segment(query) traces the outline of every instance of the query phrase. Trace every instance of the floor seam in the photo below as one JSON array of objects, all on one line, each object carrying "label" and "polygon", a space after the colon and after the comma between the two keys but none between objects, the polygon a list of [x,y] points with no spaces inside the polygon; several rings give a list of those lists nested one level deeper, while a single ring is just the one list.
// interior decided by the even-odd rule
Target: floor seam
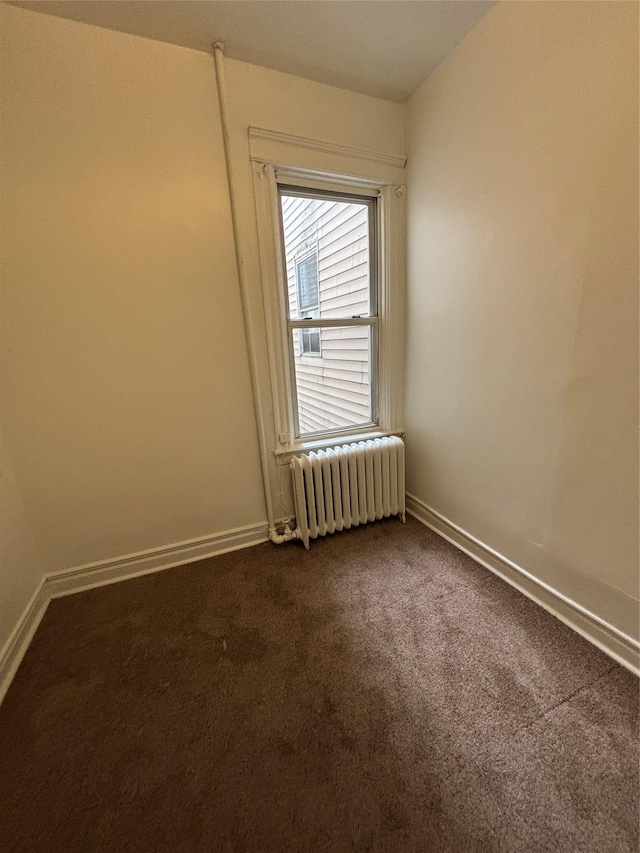
[{"label": "floor seam", "polygon": [[450,590],[432,598],[431,601],[437,601],[446,597],[463,592],[467,591],[472,585],[465,585],[453,590]]},{"label": "floor seam", "polygon": [[450,590],[432,598],[431,601],[436,601],[454,594],[468,590],[476,589],[480,586],[485,584],[494,576],[489,573],[489,576],[483,579],[478,583],[474,580],[462,585],[456,589]]},{"label": "floor seam", "polygon": [[515,730],[514,734],[518,734],[530,728],[547,717],[547,715],[573,699],[583,691],[592,687],[611,673],[618,668],[618,664],[613,664],[608,670],[600,675],[591,682],[578,688],[572,693],[554,705],[544,710],[541,715],[526,725]]}]

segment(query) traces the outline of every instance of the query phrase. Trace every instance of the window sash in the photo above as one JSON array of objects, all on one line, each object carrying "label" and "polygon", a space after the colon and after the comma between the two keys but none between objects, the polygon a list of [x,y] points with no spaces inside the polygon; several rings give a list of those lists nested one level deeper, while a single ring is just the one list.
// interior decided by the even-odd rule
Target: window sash
[{"label": "window sash", "polygon": [[[369,289],[369,314],[358,316],[378,317],[379,289],[379,232],[378,195],[361,195],[329,190],[324,191],[313,188],[277,183],[278,206],[282,243],[280,249],[286,270],[285,238],[282,205],[282,196],[314,199],[355,204],[368,207],[368,267]],[[286,320],[293,322],[287,288],[286,275],[283,284],[285,291]],[[357,318],[337,315],[326,319],[336,325],[335,321]],[[318,298],[317,306],[320,306],[320,277],[318,268],[317,276]],[[300,290],[298,285],[297,270],[298,263],[296,260],[296,286],[299,299]],[[312,307],[303,309],[298,303],[298,309],[300,313],[314,309]],[[317,262],[319,262],[318,248],[315,252]]]},{"label": "window sash", "polygon": [[323,319],[319,318],[315,319],[293,319],[287,320],[287,324],[290,329],[297,328],[321,328],[368,325],[376,325],[379,318],[375,316],[356,317],[347,318],[329,318]]},{"label": "window sash", "polygon": [[[356,322],[352,319],[346,319],[337,323],[330,320],[325,321],[290,321],[288,334],[289,342],[288,347],[291,388],[292,414],[295,439],[306,441],[328,437],[349,435],[362,430],[375,428],[379,426],[378,399],[378,368],[379,350],[377,317],[368,317]],[[333,328],[349,326],[369,326],[371,330],[369,337],[369,356],[368,360],[370,388],[370,420],[360,423],[351,424],[344,427],[334,428],[301,434],[300,423],[300,414],[297,390],[297,375],[296,371],[293,329],[315,327],[321,322],[323,328]]]},{"label": "window sash", "polygon": [[[292,186],[285,184],[277,184],[281,242],[280,249],[282,262],[286,271],[286,250],[282,203],[283,196],[352,203],[367,207],[368,217],[368,261],[369,313],[364,315],[301,319],[291,316],[292,312],[288,291],[288,283],[286,273],[282,281],[284,303],[286,307],[284,319],[287,332],[287,345],[289,366],[291,410],[293,418],[292,426],[296,440],[337,436],[379,426],[378,403],[378,314],[379,292],[379,220],[377,196],[350,194],[346,192],[323,191],[302,186]],[[294,345],[294,329],[318,329],[368,325],[371,329],[369,337],[370,420],[362,423],[354,423],[343,428],[333,428],[301,434]],[[298,276],[298,265],[301,261],[295,261],[295,269],[298,313],[302,314],[320,308],[320,282],[319,269],[317,276],[318,302],[316,307],[303,308],[300,301],[300,284]],[[323,355],[314,353],[300,353],[316,358]],[[317,247],[315,253],[316,263],[320,262]]]}]

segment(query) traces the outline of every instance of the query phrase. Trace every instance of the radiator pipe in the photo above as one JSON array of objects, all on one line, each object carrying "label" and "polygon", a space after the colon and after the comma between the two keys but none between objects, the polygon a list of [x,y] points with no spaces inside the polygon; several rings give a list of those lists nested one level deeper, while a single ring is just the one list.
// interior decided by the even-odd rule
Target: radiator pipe
[{"label": "radiator pipe", "polygon": [[224,63],[224,45],[220,42],[214,42],[213,49],[226,169],[236,261],[236,265],[239,282],[246,345],[247,349],[254,407],[256,430],[258,439],[264,495],[267,513],[270,541],[279,544],[298,538],[297,531],[287,525],[283,533],[278,533],[276,528],[271,494],[268,461],[269,457],[264,429],[264,417],[259,388],[257,362],[249,306],[248,288],[244,260],[239,237],[239,220],[236,199],[235,179],[230,144]]}]

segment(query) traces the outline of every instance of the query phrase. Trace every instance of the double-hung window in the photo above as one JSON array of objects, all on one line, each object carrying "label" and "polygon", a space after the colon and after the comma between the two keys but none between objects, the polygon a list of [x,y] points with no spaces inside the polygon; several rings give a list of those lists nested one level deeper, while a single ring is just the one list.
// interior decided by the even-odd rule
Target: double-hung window
[{"label": "double-hung window", "polygon": [[378,427],[378,359],[379,223],[377,194],[367,195],[317,189],[279,183],[278,190],[284,277],[287,343],[294,436],[298,441]]},{"label": "double-hung window", "polygon": [[387,178],[364,177],[368,160],[351,160],[352,174],[325,173],[309,165],[277,165],[256,155],[257,150],[266,150],[309,162],[321,155],[297,148],[298,139],[285,143],[270,139],[252,138],[253,171],[273,417],[273,450],[279,464],[285,466],[291,453],[323,448],[401,431],[404,309],[403,287],[404,237],[402,169],[394,163],[374,163],[371,169]]}]

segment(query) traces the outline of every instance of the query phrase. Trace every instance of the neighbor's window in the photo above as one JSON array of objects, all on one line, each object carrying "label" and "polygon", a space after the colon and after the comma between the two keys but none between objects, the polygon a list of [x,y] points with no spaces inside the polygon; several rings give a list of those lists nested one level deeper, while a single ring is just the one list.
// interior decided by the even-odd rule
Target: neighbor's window
[{"label": "neighbor's window", "polygon": [[297,285],[298,307],[299,311],[305,312],[317,309],[319,308],[318,263],[318,256],[315,250],[312,254],[300,261],[296,261],[296,279]]},{"label": "neighbor's window", "polygon": [[288,341],[293,377],[293,396],[296,437],[305,438],[376,425],[375,406],[378,284],[377,275],[377,197],[344,194],[279,185],[286,272]]},{"label": "neighbor's window", "polygon": [[[319,314],[318,255],[316,250],[302,260],[296,260],[296,274],[298,309],[301,319],[316,319]],[[301,332],[301,354],[316,356],[321,355],[321,333],[319,329],[303,328]]]}]

